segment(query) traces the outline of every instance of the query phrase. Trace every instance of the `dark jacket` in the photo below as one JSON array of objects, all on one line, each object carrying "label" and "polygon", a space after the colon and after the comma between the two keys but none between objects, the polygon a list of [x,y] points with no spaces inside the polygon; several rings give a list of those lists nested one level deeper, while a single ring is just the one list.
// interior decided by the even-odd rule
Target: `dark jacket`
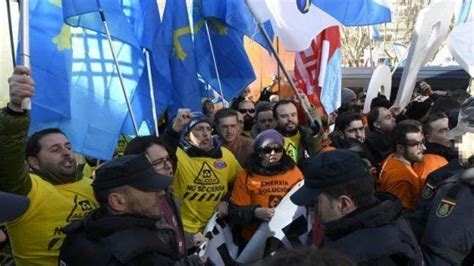
[{"label": "dark jacket", "polygon": [[392,153],[392,147],[390,137],[383,134],[379,132],[368,129],[366,131],[366,139],[365,144],[369,151],[373,159],[374,166],[379,167],[382,162],[388,155]]},{"label": "dark jacket", "polygon": [[434,196],[438,188],[443,185],[443,182],[454,175],[464,170],[458,159],[456,159],[449,162],[448,164],[429,174],[427,178],[423,189],[421,195],[418,200],[416,209],[410,217],[410,221],[414,232],[417,239],[420,240],[424,232],[427,221],[427,217],[433,203]]},{"label": "dark jacket", "polygon": [[427,265],[474,265],[474,199],[474,169],[470,169],[459,173],[445,180],[438,187],[431,206],[428,211],[426,226],[420,244]]},{"label": "dark jacket", "polygon": [[403,213],[403,209],[399,200],[388,194],[377,194],[372,203],[365,207],[362,207],[338,220],[323,224],[326,235],[326,242],[324,246],[336,249],[346,255],[359,265],[421,265],[422,261],[422,254],[407,220]]},{"label": "dark jacket", "polygon": [[179,260],[179,254],[175,231],[170,227],[150,218],[127,215],[109,215],[98,209],[85,219],[81,221],[73,223],[64,228],[63,231],[67,235],[61,248],[59,259],[61,264],[59,265],[201,265],[200,259],[195,255]]}]

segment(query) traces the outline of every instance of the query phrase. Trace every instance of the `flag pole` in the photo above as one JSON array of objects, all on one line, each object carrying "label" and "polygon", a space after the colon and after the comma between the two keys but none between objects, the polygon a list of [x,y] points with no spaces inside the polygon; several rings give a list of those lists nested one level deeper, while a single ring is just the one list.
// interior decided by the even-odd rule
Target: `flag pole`
[{"label": "flag pole", "polygon": [[13,31],[11,13],[10,0],[6,0],[7,10],[8,25],[9,31],[10,44],[11,50],[12,62],[12,66],[15,67],[16,67],[15,54],[15,48],[13,35]]},{"label": "flag pole", "polygon": [[114,63],[114,64],[116,68],[120,83],[127,105],[131,118],[134,128],[136,135],[139,136],[137,123],[132,109],[131,104],[126,92],[122,74],[113,48],[112,41],[108,26],[105,18],[105,14],[101,8],[99,11],[101,18],[106,34],[107,38],[110,48]]},{"label": "flag pole", "polygon": [[310,111],[310,107],[307,101],[303,100],[298,91],[292,79],[287,71],[284,66],[274,46],[273,45],[271,40],[267,33],[262,24],[255,16],[251,8],[246,1],[248,7],[252,14],[256,20],[256,23],[259,29],[270,48],[277,61],[279,67],[288,81],[293,92],[296,96],[300,102],[302,106],[305,113],[309,119],[310,126],[314,128],[321,126],[315,124],[315,120],[319,122],[319,118],[313,116]]},{"label": "flag pole", "polygon": [[[213,58],[214,67],[218,83],[220,95],[225,100],[224,94],[223,93],[221,81],[219,71],[218,69],[214,51],[213,44],[210,35],[207,19],[204,19],[206,31],[208,39],[211,52],[212,60]],[[227,108],[228,108],[228,103],[226,107],[226,102],[228,101],[223,101],[224,107]]]},{"label": "flag pole", "polygon": [[[29,30],[29,0],[21,0],[20,3],[21,25],[21,32],[22,40],[20,54],[22,65],[29,68],[31,67],[30,62],[30,53]],[[24,98],[21,105],[23,110],[31,109],[31,103],[30,98]]]},{"label": "flag pole", "polygon": [[150,95],[152,110],[152,115],[154,124],[155,134],[159,138],[158,123],[157,113],[155,99],[154,87],[151,69],[151,65],[149,53],[148,49],[143,49],[144,51],[146,62],[148,79],[150,91]]}]

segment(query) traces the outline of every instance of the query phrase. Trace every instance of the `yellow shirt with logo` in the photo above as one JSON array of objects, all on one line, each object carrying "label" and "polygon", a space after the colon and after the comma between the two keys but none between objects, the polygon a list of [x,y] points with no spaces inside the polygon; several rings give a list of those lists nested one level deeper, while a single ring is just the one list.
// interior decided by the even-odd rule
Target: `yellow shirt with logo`
[{"label": "yellow shirt with logo", "polygon": [[228,149],[221,147],[222,153],[222,158],[216,159],[209,157],[191,157],[187,155],[185,151],[179,148],[176,153],[178,160],[177,170],[173,182],[173,190],[176,195],[181,201],[181,214],[184,230],[189,233],[196,233],[202,231],[216,210],[216,206],[220,203],[223,197],[228,191],[228,184],[234,181],[235,178],[242,168],[234,156]]},{"label": "yellow shirt with logo", "polygon": [[34,174],[29,174],[33,185],[28,195],[30,201],[30,205],[27,211],[19,218],[11,222],[7,223],[7,227],[15,259],[16,265],[58,265],[59,250],[66,235],[61,232],[62,228],[71,222],[84,218],[87,214],[98,206],[94,197],[91,185],[92,179],[88,178],[84,178],[76,182],[62,185],[53,185]]},{"label": "yellow shirt with logo", "polygon": [[298,148],[301,137],[301,134],[298,130],[297,134],[294,135],[290,137],[284,137],[284,147],[287,154],[288,155],[292,158],[295,163],[298,164]]}]

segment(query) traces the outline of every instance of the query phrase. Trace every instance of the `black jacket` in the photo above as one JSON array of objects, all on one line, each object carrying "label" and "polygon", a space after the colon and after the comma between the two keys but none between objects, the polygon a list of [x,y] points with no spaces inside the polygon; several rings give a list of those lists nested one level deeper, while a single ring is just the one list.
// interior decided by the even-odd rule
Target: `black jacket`
[{"label": "black jacket", "polygon": [[67,234],[60,251],[59,258],[61,265],[178,265],[200,265],[201,263],[198,257],[194,255],[180,260],[179,255],[175,231],[170,227],[166,225],[161,225],[160,222],[150,218],[127,215],[109,215],[98,209],[85,219],[71,224],[64,228],[63,232]]},{"label": "black jacket", "polygon": [[423,253],[427,265],[474,265],[474,259],[474,169],[464,171],[460,172],[442,182],[435,191],[432,204],[428,210],[426,226],[421,239],[420,243]]},{"label": "black jacket", "polygon": [[366,139],[365,144],[369,151],[372,156],[374,165],[378,168],[383,161],[388,155],[392,153],[393,148],[390,139],[390,137],[378,132],[367,129],[366,132]]},{"label": "black jacket", "polygon": [[420,240],[424,232],[427,221],[428,214],[433,203],[434,196],[438,188],[443,185],[443,182],[454,175],[463,171],[464,169],[457,158],[451,161],[446,165],[436,170],[429,174],[427,178],[423,189],[420,197],[417,202],[417,208],[410,217],[410,221],[414,232],[417,239]]},{"label": "black jacket", "polygon": [[388,194],[377,194],[377,198],[374,198],[372,203],[365,207],[362,207],[338,220],[324,224],[326,239],[325,247],[333,248],[346,255],[359,265],[421,265],[422,261],[422,254],[407,220],[403,213],[403,209],[399,200]]}]

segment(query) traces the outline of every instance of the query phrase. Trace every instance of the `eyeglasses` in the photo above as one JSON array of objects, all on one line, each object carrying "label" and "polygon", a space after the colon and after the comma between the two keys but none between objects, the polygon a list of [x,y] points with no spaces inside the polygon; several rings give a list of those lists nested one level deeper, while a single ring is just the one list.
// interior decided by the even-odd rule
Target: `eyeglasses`
[{"label": "eyeglasses", "polygon": [[255,113],[255,109],[239,109],[238,111],[241,113],[248,113],[252,114]]},{"label": "eyeglasses", "polygon": [[171,164],[172,160],[171,157],[168,155],[167,157],[156,160],[151,163],[156,170],[160,170],[164,168],[165,168],[167,162],[170,162]]},{"label": "eyeglasses", "polygon": [[276,153],[280,153],[284,151],[282,150],[284,150],[282,146],[277,146],[279,147],[265,147],[260,149],[260,151],[264,154],[270,154],[274,151]]},{"label": "eyeglasses", "polygon": [[407,146],[417,146],[421,148],[422,147],[425,145],[425,140],[423,140],[421,141],[408,142],[404,144]]}]

